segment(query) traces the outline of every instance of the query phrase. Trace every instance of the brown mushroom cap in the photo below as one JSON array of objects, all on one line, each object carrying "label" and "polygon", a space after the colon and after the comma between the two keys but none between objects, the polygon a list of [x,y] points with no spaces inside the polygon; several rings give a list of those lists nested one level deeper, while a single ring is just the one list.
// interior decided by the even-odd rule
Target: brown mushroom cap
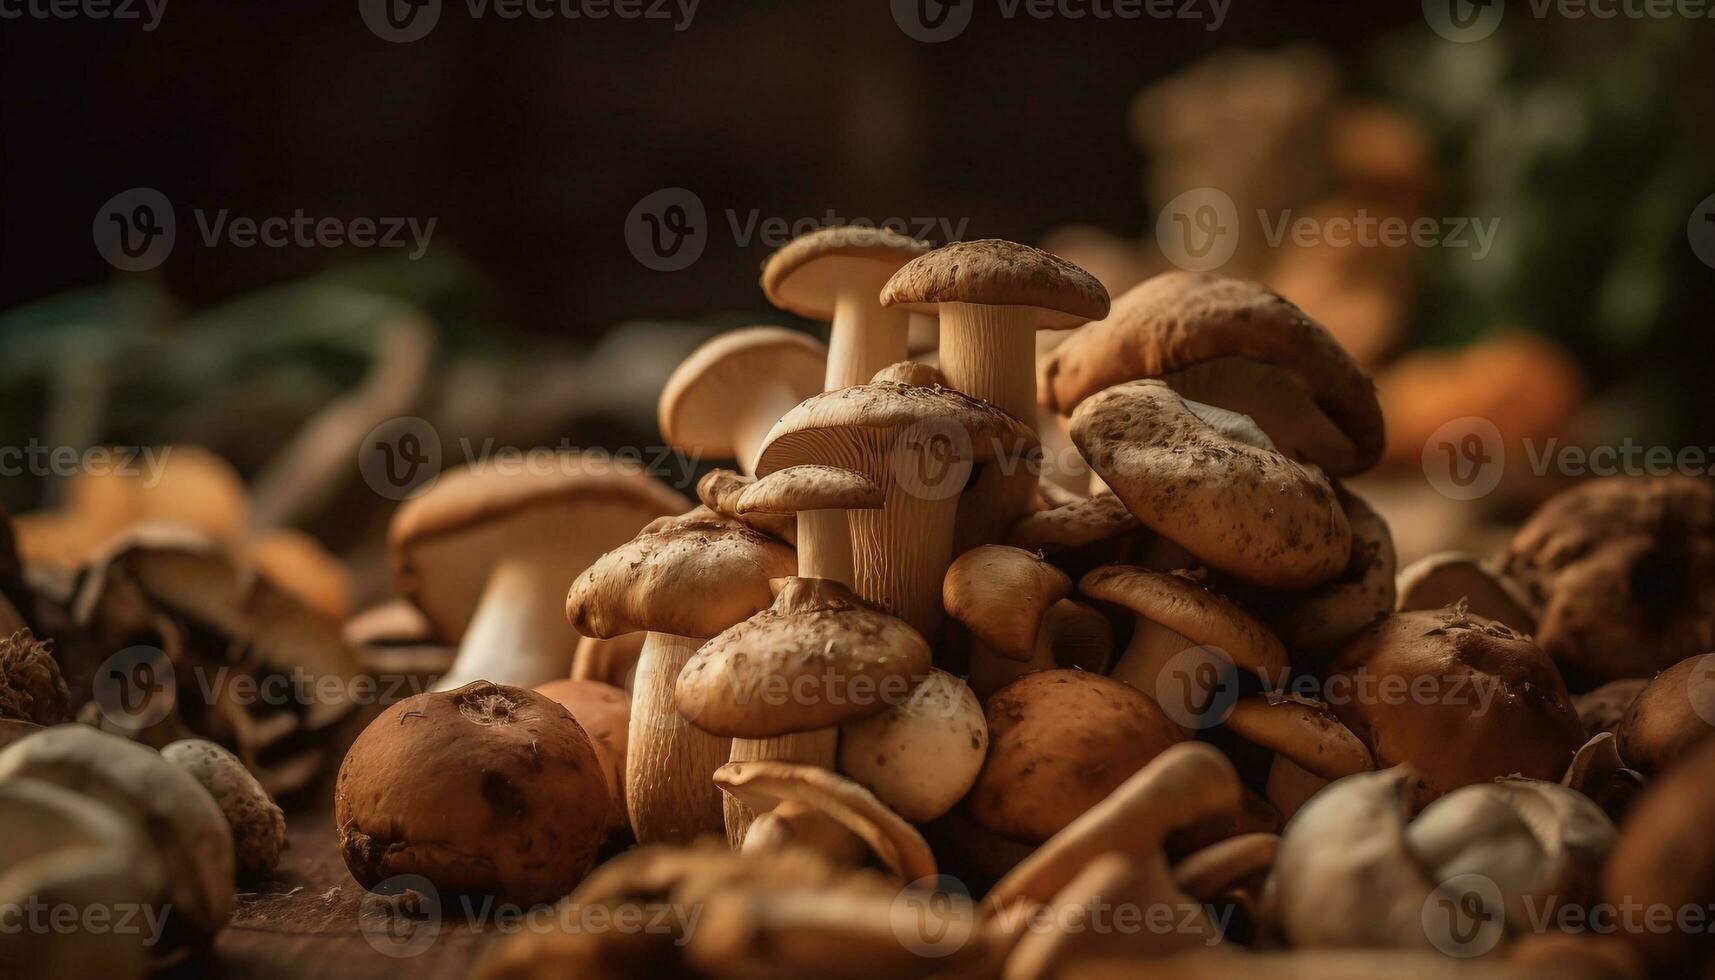
[{"label": "brown mushroom cap", "polygon": [[878,371],[870,380],[874,382],[888,381],[907,384],[918,387],[950,387],[948,380],[940,370],[931,365],[915,361],[903,361],[888,366]]},{"label": "brown mushroom cap", "polygon": [[884,493],[876,483],[862,474],[839,467],[816,464],[803,464],[771,472],[743,490],[734,505],[738,514],[794,514],[802,511],[876,509],[884,505]]},{"label": "brown mushroom cap", "polygon": [[623,822],[625,764],[631,704],[625,691],[610,684],[595,680],[563,679],[540,685],[535,690],[562,705],[585,731],[602,762],[619,821]]},{"label": "brown mushroom cap", "polygon": [[[1032,429],[986,403],[952,389],[919,387],[898,382],[885,381],[859,385],[811,396],[779,420],[760,450],[756,471],[759,477],[787,467],[827,461],[830,439],[850,447],[866,446],[878,438],[889,448],[899,432],[919,423],[944,422],[962,429],[969,437],[974,461],[985,461],[1001,454],[1026,452],[1039,445]],[[877,473],[863,474],[880,483]]]},{"label": "brown mushroom cap", "polygon": [[1507,578],[1492,571],[1475,555],[1458,551],[1444,551],[1422,557],[1398,573],[1396,606],[1400,611],[1435,610],[1464,601],[1469,612],[1506,625],[1523,634],[1535,634],[1537,626],[1528,598],[1519,587]]},{"label": "brown mushroom cap", "polygon": [[[1248,415],[1287,453],[1314,463],[1336,476],[1360,473],[1374,466],[1384,447],[1384,424],[1373,381],[1325,328],[1287,301],[1260,285],[1213,274],[1175,271],[1149,279],[1119,297],[1107,318],[1078,332],[1041,361],[1039,387],[1046,405],[1067,416],[1086,399],[1111,386],[1138,378],[1164,378],[1191,398]],[[1196,379],[1179,376],[1231,358],[1279,369],[1285,383],[1217,386],[1217,393],[1202,391]]]},{"label": "brown mushroom cap", "polygon": [[982,707],[965,680],[934,668],[916,686],[906,700],[885,712],[843,726],[839,740],[839,771],[868,788],[903,817],[919,824],[930,822],[952,809],[974,783],[988,751],[988,733]]},{"label": "brown mushroom cap", "polygon": [[1715,731],[1715,661],[1706,655],[1687,659],[1660,673],[1640,691],[1614,729],[1619,753],[1627,766],[1649,776],[1661,774]]},{"label": "brown mushroom cap", "polygon": [[[1706,741],[1650,785],[1621,823],[1619,842],[1605,865],[1603,899],[1612,908],[1664,909],[1674,911],[1705,909],[1715,900],[1715,836],[1709,832],[1715,821],[1715,741]],[[1622,936],[1662,967],[1683,965],[1701,959],[1712,947],[1707,929],[1660,928],[1641,914],[1619,919]]]},{"label": "brown mushroom cap", "polygon": [[863,601],[842,584],[831,580],[789,577],[769,608],[731,627],[704,644],[680,672],[675,699],[680,714],[701,729],[716,735],[761,739],[828,728],[884,711],[907,698],[919,677],[929,671],[931,656],[927,643],[912,627]]},{"label": "brown mushroom cap", "polygon": [[1182,740],[1180,729],[1145,695],[1120,681],[1072,670],[1050,670],[1027,675],[996,693],[987,704],[986,715],[990,732],[990,754],[967,801],[974,819],[989,831],[1020,841],[1037,842],[1046,840],[1097,803],[1166,748]]},{"label": "brown mushroom cap", "polygon": [[1597,689],[1573,696],[1574,705],[1587,734],[1593,737],[1598,734],[1612,731],[1626,714],[1637,697],[1650,683],[1650,679],[1630,678],[1611,682]]},{"label": "brown mushroom cap", "polygon": [[1559,665],[1576,691],[1612,680],[1651,675],[1689,657],[1715,648],[1715,485],[1702,477],[1640,478],[1617,476],[1587,482],[1560,494],[1541,507],[1513,538],[1500,571],[1520,583],[1538,608],[1537,640]]},{"label": "brown mushroom cap", "polygon": [[740,514],[737,509],[739,500],[746,489],[755,484],[756,479],[729,469],[715,467],[698,480],[696,491],[698,499],[704,507],[721,517],[740,521],[765,534],[796,546],[796,520],[794,516],[762,513]]},{"label": "brown mushroom cap", "polygon": [[490,894],[521,904],[550,901],[570,891],[589,872],[609,823],[612,804],[604,768],[585,731],[560,704],[537,692],[478,681],[454,691],[418,695],[397,703],[377,717],[356,740],[339,771],[335,795],[335,819],[343,859],[354,877],[367,888],[397,874],[419,874],[444,892]]},{"label": "brown mushroom cap", "polygon": [[1214,647],[1226,653],[1237,667],[1256,673],[1271,687],[1279,683],[1290,671],[1286,650],[1268,628],[1233,602],[1181,574],[1156,572],[1129,566],[1104,566],[1088,573],[1079,581],[1079,591],[1088,598],[1115,604],[1191,640],[1193,644]]},{"label": "brown mushroom cap", "polygon": [[606,638],[644,630],[688,637],[712,636],[770,606],[774,598],[768,580],[791,575],[797,566],[793,550],[735,521],[694,519],[657,521],[630,541],[607,553],[577,577],[567,596],[567,614],[573,626],[583,635]]},{"label": "brown mushroom cap", "polygon": [[1323,704],[1291,695],[1259,695],[1240,699],[1234,705],[1225,722],[1230,731],[1249,742],[1272,751],[1321,778],[1331,780],[1374,769],[1374,761],[1368,748]]},{"label": "brown mushroom cap", "polygon": [[1044,616],[1050,607],[1070,594],[1072,583],[1066,575],[1038,555],[1007,545],[982,545],[963,554],[952,563],[943,582],[943,602],[949,615],[967,627],[975,638],[992,649],[1015,660],[1028,660],[1033,653]]},{"label": "brown mushroom cap", "polygon": [[477,608],[492,569],[502,560],[536,555],[545,563],[579,552],[592,554],[616,545],[654,517],[683,511],[687,505],[681,496],[643,472],[628,470],[596,457],[561,454],[548,466],[463,468],[445,473],[430,490],[410,500],[397,511],[389,529],[389,543],[396,582],[402,594],[426,614],[443,640],[457,641]]},{"label": "brown mushroom cap", "polygon": [[877,291],[902,265],[932,249],[932,245],[885,228],[839,226],[818,229],[798,237],[772,254],[763,266],[761,285],[766,297],[774,306],[808,319],[831,320],[841,282],[873,280]]},{"label": "brown mushroom cap", "polygon": [[1352,531],[1351,558],[1345,570],[1335,579],[1305,593],[1281,596],[1276,602],[1265,602],[1263,616],[1288,646],[1296,651],[1329,652],[1339,647],[1396,607],[1396,556],[1391,531],[1385,519],[1358,496],[1336,486],[1336,493]]},{"label": "brown mushroom cap", "polygon": [[1394,613],[1347,645],[1331,666],[1322,686],[1335,715],[1372,750],[1378,768],[1407,764],[1417,773],[1412,789],[1420,803],[1459,787],[1514,774],[1557,781],[1584,740],[1582,729],[1557,670],[1537,646],[1506,627],[1456,610]]},{"label": "brown mushroom cap", "polygon": [[658,423],[664,439],[674,447],[714,459],[734,459],[740,449],[733,442],[732,418],[736,399],[763,379],[783,384],[804,396],[822,390],[827,352],[822,344],[803,333],[779,327],[753,327],[721,334],[699,348],[674,371],[658,399]]},{"label": "brown mushroom cap", "polygon": [[1182,399],[1161,381],[1138,381],[1112,387],[1083,401],[1072,415],[1072,437],[1084,456],[1138,519],[1210,565],[1247,582],[1280,589],[1308,588],[1338,575],[1351,559],[1351,529],[1325,476],[1277,453],[1224,438],[1188,409]]},{"label": "brown mushroom cap", "polygon": [[882,306],[900,306],[912,312],[934,314],[941,303],[1028,307],[1039,310],[1038,329],[1063,329],[1108,315],[1108,293],[1095,278],[1068,261],[1039,249],[1003,240],[991,239],[951,243],[912,260],[891,277],[881,293]]}]

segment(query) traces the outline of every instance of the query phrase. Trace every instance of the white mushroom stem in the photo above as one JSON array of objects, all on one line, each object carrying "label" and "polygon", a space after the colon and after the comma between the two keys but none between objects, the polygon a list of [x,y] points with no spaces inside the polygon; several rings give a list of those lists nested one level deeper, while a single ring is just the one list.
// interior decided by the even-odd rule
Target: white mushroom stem
[{"label": "white mushroom stem", "polygon": [[678,675],[705,640],[651,632],[646,638],[636,669],[627,744],[625,786],[626,803],[638,843],[687,842],[702,834],[719,833],[723,825],[721,792],[713,781],[713,772],[728,760],[732,740],[701,731],[678,714],[674,696]]},{"label": "white mushroom stem", "polygon": [[[774,761],[799,762],[833,770],[836,764],[838,729],[831,728],[765,739],[733,738],[729,762]],[[729,845],[735,849],[743,849],[748,845],[757,816],[747,805],[729,794],[723,794],[723,816]]]},{"label": "white mushroom stem", "polygon": [[568,675],[581,636],[568,623],[564,612],[565,572],[556,562],[516,560],[502,560],[492,571],[477,606],[467,626],[454,663],[435,685],[437,691],[453,690],[476,680],[527,688]]},{"label": "white mushroom stem", "polygon": [[944,303],[939,305],[940,321],[939,365],[952,387],[990,403],[1027,424],[1034,425],[1036,417],[1035,336],[1037,311],[1031,307]]},{"label": "white mushroom stem", "polygon": [[797,513],[797,539],[798,573],[801,577],[829,579],[855,588],[853,556],[850,528],[846,510],[812,510]]},{"label": "white mushroom stem", "polygon": [[1278,810],[1283,821],[1290,818],[1307,802],[1329,783],[1327,779],[1312,773],[1283,755],[1275,754],[1267,778],[1266,797]]},{"label": "white mushroom stem", "polygon": [[1130,641],[1111,672],[1111,676],[1136,688],[1154,699],[1160,689],[1162,672],[1176,656],[1199,645],[1186,636],[1142,616],[1136,618],[1136,624]]},{"label": "white mushroom stem", "polygon": [[837,296],[830,331],[825,390],[831,391],[869,382],[877,371],[907,358],[907,337],[911,318],[901,310],[881,307],[878,300],[880,284],[873,282],[855,282],[842,288]]},{"label": "white mushroom stem", "polygon": [[757,377],[756,386],[742,405],[737,406],[732,429],[732,443],[738,465],[745,475],[754,476],[757,454],[776,422],[800,402],[800,398],[790,386],[764,377]]}]

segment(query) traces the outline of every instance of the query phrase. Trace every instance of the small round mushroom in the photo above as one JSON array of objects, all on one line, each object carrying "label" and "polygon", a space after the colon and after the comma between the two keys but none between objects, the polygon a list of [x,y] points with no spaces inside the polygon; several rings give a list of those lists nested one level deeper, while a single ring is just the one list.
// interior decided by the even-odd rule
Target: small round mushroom
[{"label": "small round mushroom", "polygon": [[1638,696],[1650,683],[1650,678],[1629,678],[1611,682],[1586,693],[1574,695],[1573,701],[1586,734],[1591,736],[1612,731],[1625,715]]},{"label": "small round mushroom", "polygon": [[1061,413],[1071,416],[1081,403],[1106,388],[1138,378],[1160,378],[1184,397],[1251,416],[1288,458],[1310,462],[1336,477],[1360,473],[1374,466],[1384,449],[1383,418],[1373,382],[1325,328],[1289,302],[1260,285],[1210,273],[1171,272],[1146,280],[1118,298],[1106,318],[1083,329],[1044,358],[1039,372],[1044,401]]},{"label": "small round mushroom", "polygon": [[800,236],[773,253],[763,266],[761,284],[766,297],[777,307],[805,318],[830,322],[825,391],[868,382],[877,371],[906,357],[910,313],[882,306],[878,295],[890,277],[904,264],[930,250],[930,244],[884,228],[839,226],[821,228]]},{"label": "small round mushroom", "polygon": [[855,576],[848,512],[879,509],[885,504],[882,489],[862,474],[832,466],[808,464],[777,470],[757,480],[740,494],[734,509],[742,519],[750,514],[783,516],[796,515],[796,539],[799,576],[833,580],[851,587]]},{"label": "small round mushroom", "polygon": [[972,651],[970,663],[970,687],[981,703],[986,704],[994,693],[1026,674],[1059,668],[1077,669],[1096,674],[1106,674],[1111,666],[1114,650],[1114,631],[1107,617],[1090,606],[1064,598],[1050,607],[1043,616],[1029,660],[1017,660],[993,651],[984,646]]},{"label": "small round mushroom", "polygon": [[1338,720],[1325,704],[1290,695],[1259,695],[1237,700],[1225,721],[1225,727],[1244,740],[1274,753],[1267,776],[1266,797],[1287,820],[1312,796],[1331,781],[1374,769],[1374,761],[1368,748]]},{"label": "small round mushroom", "polygon": [[214,799],[224,816],[234,842],[236,879],[240,881],[264,878],[272,873],[286,844],[286,825],[283,812],[239,759],[221,746],[203,739],[185,739],[171,743],[161,749],[161,757],[188,772]]},{"label": "small round mushroom", "polygon": [[658,423],[663,437],[670,446],[712,460],[735,459],[746,476],[756,473],[756,453],[773,426],[806,397],[822,390],[828,352],[823,345],[804,334],[783,328],[760,326],[726,332],[705,343],[675,369],[658,399]]},{"label": "small round mushroom", "polygon": [[1687,659],[1660,673],[1639,692],[1613,730],[1619,754],[1628,766],[1647,776],[1655,776],[1665,772],[1715,731],[1715,662],[1706,655]]},{"label": "small round mushroom", "polygon": [[479,681],[454,691],[419,694],[387,708],[359,735],[341,766],[336,783],[334,817],[342,856],[353,877],[367,888],[395,875],[417,874],[448,893],[490,894],[521,905],[552,900],[568,892],[589,872],[610,821],[612,803],[602,762],[584,730],[559,703],[537,692]]},{"label": "small round mushroom", "polygon": [[843,725],[839,741],[839,770],[864,786],[904,818],[918,824],[928,823],[951,810],[973,785],[988,753],[988,731],[983,709],[972,690],[963,680],[939,669],[932,669],[901,703],[880,714]]},{"label": "small round mushroom", "polygon": [[1401,611],[1436,610],[1463,602],[1471,613],[1504,624],[1522,634],[1530,635],[1536,632],[1536,619],[1529,610],[1529,601],[1520,588],[1507,578],[1492,571],[1476,556],[1460,551],[1445,551],[1425,556],[1398,573],[1396,606]]},{"label": "small round mushroom", "polygon": [[1340,575],[1351,559],[1351,529],[1325,476],[1276,452],[1226,438],[1201,419],[1165,383],[1150,380],[1115,385],[1080,402],[1072,417],[1072,435],[1083,455],[1139,520],[1210,565],[1243,581],[1274,589],[1305,589]]},{"label": "small round mushroom", "polygon": [[1181,730],[1146,696],[1120,681],[1070,670],[1052,670],[1030,674],[1000,690],[985,709],[990,736],[989,754],[967,801],[971,815],[985,829],[1020,842],[1045,841],[1108,796],[1121,783],[1183,737]]},{"label": "small round mushroom", "polygon": [[68,721],[70,716],[69,693],[49,643],[37,640],[27,627],[0,639],[0,718],[46,726]]},{"label": "small round mushroom", "polygon": [[984,545],[961,554],[949,567],[942,587],[942,599],[948,615],[966,627],[981,647],[1016,661],[1028,660],[1035,651],[1044,616],[1054,604],[1066,598],[1073,587],[1069,578],[1039,555],[1006,545]]}]

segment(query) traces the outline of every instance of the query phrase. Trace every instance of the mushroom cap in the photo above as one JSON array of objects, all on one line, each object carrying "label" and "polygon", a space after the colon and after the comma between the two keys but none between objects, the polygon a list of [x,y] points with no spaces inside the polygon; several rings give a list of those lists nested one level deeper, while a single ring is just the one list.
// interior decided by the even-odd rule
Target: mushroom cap
[{"label": "mushroom cap", "polygon": [[948,379],[936,366],[916,361],[901,361],[881,369],[871,378],[872,382],[890,381],[907,384],[918,387],[950,387]]},{"label": "mushroom cap", "polygon": [[1650,679],[1638,678],[1629,678],[1611,682],[1591,691],[1574,695],[1573,702],[1587,734],[1593,737],[1601,733],[1611,732],[1624,717],[1639,694],[1651,683]]},{"label": "mushroom cap", "polygon": [[395,514],[388,533],[395,580],[402,594],[426,614],[442,639],[456,643],[476,609],[493,568],[502,560],[522,560],[578,566],[604,549],[614,547],[654,517],[682,512],[688,504],[683,497],[647,474],[592,455],[557,454],[552,465],[515,468],[496,465],[460,468],[443,474],[430,490],[406,502]]},{"label": "mushroom cap", "polygon": [[989,754],[967,802],[973,818],[988,831],[1022,842],[1043,842],[1109,795],[1116,787],[1183,736],[1180,730],[1147,695],[1117,680],[1074,670],[1057,669],[1028,674],[997,692],[988,702],[986,714],[990,735]]},{"label": "mushroom cap", "polygon": [[1280,642],[1262,623],[1228,599],[1181,574],[1156,572],[1129,566],[1105,566],[1088,572],[1079,582],[1079,591],[1088,598],[1119,605],[1200,645],[1215,647],[1228,655],[1236,666],[1257,673],[1270,687],[1279,683],[1289,672],[1288,656]]},{"label": "mushroom cap", "polygon": [[1284,595],[1273,602],[1265,602],[1264,616],[1288,647],[1296,651],[1325,653],[1336,649],[1393,609],[1396,603],[1396,554],[1390,529],[1385,519],[1361,498],[1336,485],[1336,494],[1352,532],[1351,557],[1344,571],[1335,579],[1304,593]]},{"label": "mushroom cap", "polygon": [[[1706,908],[1715,892],[1715,836],[1708,831],[1715,822],[1715,741],[1706,741],[1648,787],[1623,820],[1619,841],[1606,866],[1602,899],[1612,908],[1674,909]],[[1678,966],[1699,960],[1712,947],[1707,930],[1651,927],[1642,915],[1619,918],[1622,936],[1661,966]]]},{"label": "mushroom cap", "polygon": [[917,824],[927,823],[950,811],[974,783],[988,751],[988,731],[981,704],[965,681],[944,671],[933,668],[903,702],[882,713],[844,725],[839,738],[839,771],[865,786],[901,816]]},{"label": "mushroom cap", "polygon": [[832,818],[861,838],[901,882],[911,883],[938,873],[933,853],[916,829],[887,807],[868,790],[849,779],[815,765],[777,761],[730,762],[716,770],[714,778],[723,791],[761,815],[786,802],[803,805]]},{"label": "mushroom cap", "polygon": [[1226,719],[1225,727],[1247,741],[1275,752],[1315,775],[1330,780],[1375,769],[1374,760],[1368,748],[1322,703],[1291,695],[1259,695],[1238,699]]},{"label": "mushroom cap", "polygon": [[535,690],[563,705],[585,731],[603,765],[619,822],[624,823],[624,777],[630,718],[630,701],[625,691],[602,681],[586,679],[562,679],[539,685]]},{"label": "mushroom cap", "polygon": [[1639,692],[1613,730],[1620,755],[1628,767],[1650,776],[1661,774],[1687,754],[1715,730],[1715,663],[1706,655],[1687,659],[1660,673]]},{"label": "mushroom cap", "polygon": [[1007,543],[1026,550],[1054,553],[1080,548],[1137,531],[1143,525],[1112,492],[1103,492],[1053,508],[1034,512],[1021,519],[1009,532]]},{"label": "mushroom cap", "polygon": [[602,762],[584,730],[557,701],[534,691],[477,681],[456,690],[412,696],[385,710],[356,738],[339,771],[335,794],[335,821],[344,863],[358,882],[368,888],[393,875],[417,873],[445,892],[487,894],[523,904],[554,900],[573,888],[589,872],[609,824],[612,804]]},{"label": "mushroom cap", "polygon": [[[1367,471],[1379,460],[1385,444],[1383,418],[1373,382],[1333,335],[1291,303],[1261,285],[1215,274],[1174,271],[1148,279],[1121,296],[1105,319],[1084,328],[1045,357],[1039,367],[1039,389],[1045,405],[1067,416],[1088,397],[1112,386],[1138,378],[1159,378],[1222,359],[1237,358],[1280,369],[1290,381],[1281,392],[1233,390],[1228,398],[1198,398],[1251,416],[1286,452],[1297,454],[1337,476]],[[1298,432],[1308,413],[1319,413],[1332,425],[1318,438],[1304,439]],[[1276,405],[1292,395],[1296,405]]]},{"label": "mushroom cap", "polygon": [[658,404],[658,422],[663,438],[674,448],[714,459],[734,459],[738,453],[730,423],[736,406],[744,404],[743,396],[764,380],[784,385],[801,398],[823,390],[827,352],[825,345],[805,334],[782,327],[758,326],[726,332],[708,341],[678,365],[660,394]]},{"label": "mushroom cap", "polygon": [[695,638],[715,635],[771,605],[774,599],[768,580],[791,575],[796,569],[796,555],[790,548],[735,521],[690,518],[657,520],[628,542],[600,557],[575,580],[566,598],[568,619],[581,634],[603,639],[643,630]]},{"label": "mushroom cap", "polygon": [[1585,737],[1558,671],[1538,647],[1509,628],[1456,610],[1393,613],[1349,644],[1332,663],[1322,685],[1335,715],[1372,750],[1378,768],[1405,764],[1415,771],[1412,790],[1421,803],[1459,787],[1514,774],[1545,780],[1558,780]]},{"label": "mushroom cap", "polygon": [[765,295],[774,306],[808,319],[829,320],[833,315],[837,297],[843,284],[868,286],[872,295],[903,265],[930,250],[933,245],[885,228],[849,226],[826,227],[801,235],[774,252],[763,265],[761,285]]},{"label": "mushroom cap", "polygon": [[884,503],[884,492],[875,482],[859,473],[839,467],[816,464],[805,464],[774,471],[756,481],[742,492],[735,503],[738,514],[794,514],[802,511],[880,509]]},{"label": "mushroom cap", "polygon": [[1614,476],[1581,484],[1550,499],[1521,527],[1510,544],[1500,572],[1523,585],[1538,614],[1537,640],[1556,662],[1576,691],[1611,680],[1652,675],[1688,657],[1715,649],[1715,507],[1715,483],[1701,477],[1679,476],[1648,478]]},{"label": "mushroom cap", "polygon": [[1536,620],[1530,609],[1530,600],[1512,580],[1490,570],[1477,556],[1462,551],[1443,551],[1420,558],[1398,573],[1396,605],[1399,611],[1434,610],[1464,602],[1471,613],[1502,623],[1521,633],[1535,634]]},{"label": "mushroom cap", "polygon": [[1247,582],[1278,589],[1308,588],[1338,575],[1351,560],[1351,529],[1325,476],[1279,454],[1224,438],[1190,411],[1179,396],[1160,381],[1146,380],[1117,385],[1084,400],[1072,415],[1072,438],[1087,460],[1139,520],[1210,565]]},{"label": "mushroom cap", "polygon": [[170,743],[161,749],[162,758],[184,769],[206,789],[221,809],[234,840],[237,880],[250,880],[268,875],[273,871],[286,844],[286,824],[283,812],[239,759],[225,748],[204,739],[184,739]]},{"label": "mushroom cap", "polygon": [[879,713],[907,699],[918,678],[930,669],[931,651],[917,630],[868,603],[836,580],[787,577],[772,605],[709,640],[688,661],[679,676],[674,697],[680,714],[701,729],[715,735],[760,739],[820,730]]},{"label": "mushroom cap", "polygon": [[1073,585],[1065,573],[1047,562],[1041,555],[1006,545],[983,545],[962,554],[951,564],[943,581],[943,601],[947,614],[967,627],[975,638],[995,651],[1014,660],[1028,660],[1033,653],[1044,615],[1052,605],[1068,596]]},{"label": "mushroom cap", "polygon": [[706,473],[697,483],[697,495],[703,506],[721,517],[738,520],[765,534],[796,546],[796,516],[762,513],[740,514],[737,505],[745,490],[756,483],[756,478],[726,468],[715,468]]},{"label": "mushroom cap", "polygon": [[291,528],[273,528],[249,537],[243,549],[244,561],[258,569],[282,589],[295,595],[310,607],[339,622],[344,622],[351,614],[351,572],[342,561],[311,535]]},{"label": "mushroom cap", "polygon": [[[830,453],[830,439],[854,447],[869,447],[879,438],[885,447],[898,433],[921,423],[956,426],[968,435],[973,461],[985,461],[1003,454],[1033,452],[1039,445],[1033,429],[990,404],[949,388],[927,388],[885,380],[813,395],[788,412],[770,431],[758,455],[756,474],[763,477],[777,470],[808,463],[825,463]],[[882,474],[865,472],[872,479],[882,483]]]},{"label": "mushroom cap", "polygon": [[1093,276],[1064,259],[1043,250],[1005,240],[989,239],[951,243],[918,257],[899,269],[883,288],[880,297],[883,307],[903,307],[911,312],[935,314],[942,303],[1026,307],[1038,310],[1037,329],[1064,329],[1106,316],[1110,307],[1107,291]]}]

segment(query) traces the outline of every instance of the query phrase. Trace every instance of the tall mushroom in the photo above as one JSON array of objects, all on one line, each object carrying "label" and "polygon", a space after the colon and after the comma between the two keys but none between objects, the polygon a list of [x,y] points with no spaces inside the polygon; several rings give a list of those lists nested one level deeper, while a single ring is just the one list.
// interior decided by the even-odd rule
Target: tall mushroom
[{"label": "tall mushroom", "polygon": [[878,298],[883,286],[901,266],[930,249],[929,244],[884,228],[840,226],[819,229],[798,237],[774,253],[763,266],[761,285],[766,296],[776,307],[810,319],[830,321],[825,391],[868,382],[879,369],[906,359],[910,314],[883,306]]},{"label": "tall mushroom", "polygon": [[655,518],[684,510],[685,500],[644,472],[625,469],[595,456],[556,454],[548,462],[515,469],[498,463],[452,471],[396,512],[388,534],[395,578],[403,594],[425,613],[442,637],[459,639],[459,655],[435,687],[451,691],[478,679],[526,688],[568,675],[579,638],[563,617],[564,592],[571,576]]},{"label": "tall mushroom", "polygon": [[804,398],[822,389],[827,353],[826,347],[806,335],[785,328],[760,326],[725,332],[699,347],[675,369],[658,399],[658,424],[667,445],[706,459],[736,460],[744,474],[754,474],[757,449],[776,422]]},{"label": "tall mushroom", "polygon": [[832,580],[851,587],[855,578],[848,511],[881,509],[885,494],[874,481],[859,473],[831,466],[807,464],[774,471],[744,489],[734,506],[741,519],[751,515],[796,515],[799,576]]},{"label": "tall mushroom", "polygon": [[[735,763],[781,760],[834,768],[839,725],[880,713],[905,700],[930,665],[930,647],[912,627],[863,601],[838,581],[795,577],[786,580],[770,608],[733,626],[705,643],[679,673],[675,699],[680,715],[705,732],[732,738],[731,760]],[[742,844],[753,816],[730,794],[724,813],[728,837],[733,846]]]},{"label": "tall mushroom", "polygon": [[625,796],[634,831],[639,842],[686,841],[702,833],[719,833],[723,825],[721,797],[711,774],[729,759],[731,740],[707,733],[685,722],[675,709],[675,687],[681,671],[705,641],[773,605],[769,580],[791,575],[796,564],[792,549],[737,522],[693,516],[656,521],[627,543],[605,554],[578,577],[566,598],[566,615],[582,635],[604,638],[648,630],[636,668],[626,758]]}]

